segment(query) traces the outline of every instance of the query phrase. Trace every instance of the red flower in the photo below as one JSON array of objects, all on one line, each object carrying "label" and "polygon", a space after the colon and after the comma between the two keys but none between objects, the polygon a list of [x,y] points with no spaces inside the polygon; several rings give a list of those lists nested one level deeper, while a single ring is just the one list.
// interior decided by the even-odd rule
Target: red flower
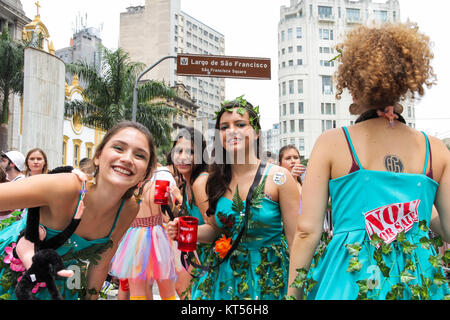
[{"label": "red flower", "polygon": [[215,250],[218,254],[219,253],[220,258],[225,258],[225,257],[230,249],[231,249],[231,238],[228,238],[224,235],[219,239],[215,242]]}]

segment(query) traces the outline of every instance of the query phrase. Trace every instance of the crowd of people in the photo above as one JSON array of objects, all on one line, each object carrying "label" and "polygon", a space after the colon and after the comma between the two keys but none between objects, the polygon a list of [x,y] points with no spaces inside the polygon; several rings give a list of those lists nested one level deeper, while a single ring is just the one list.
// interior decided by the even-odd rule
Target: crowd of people
[{"label": "crowd of people", "polygon": [[[26,157],[16,150],[3,153],[0,171],[0,215],[3,220],[0,232],[0,253],[4,262],[0,271],[0,298],[17,299],[15,287],[33,263],[41,245],[64,235],[64,241],[54,248],[64,262],[66,269],[78,270],[84,275],[75,281],[70,273],[57,274],[56,282],[63,299],[97,299],[107,278],[117,279],[119,286],[118,300],[151,300],[155,281],[163,300],[186,299],[226,300],[237,299],[265,300],[292,299],[442,299],[449,297],[448,279],[441,266],[449,263],[448,254],[436,252],[437,247],[450,240],[450,152],[440,140],[408,127],[401,115],[401,100],[408,94],[424,95],[424,85],[431,86],[435,77],[431,63],[432,55],[429,38],[419,32],[416,25],[408,23],[371,28],[362,26],[351,32],[340,46],[340,63],[336,77],[339,96],[346,88],[354,99],[349,111],[359,117],[355,125],[326,131],[318,138],[306,167],[302,164],[299,150],[293,145],[283,146],[276,155],[262,150],[260,143],[260,110],[242,97],[223,103],[216,115],[215,134],[210,154],[203,133],[189,127],[179,130],[163,166],[157,162],[155,143],[148,129],[138,123],[127,121],[121,122],[108,131],[91,159],[82,159],[79,170],[65,167],[49,170],[45,152],[38,148],[30,150]],[[196,251],[179,250],[181,222],[186,215],[198,220]],[[22,231],[28,227],[37,212],[30,208],[38,208],[39,241],[33,243]],[[160,180],[169,181],[167,189],[169,200],[166,204],[156,201]],[[44,284],[36,281],[33,293],[39,300],[52,298]],[[430,229],[441,238],[430,237]]]}]

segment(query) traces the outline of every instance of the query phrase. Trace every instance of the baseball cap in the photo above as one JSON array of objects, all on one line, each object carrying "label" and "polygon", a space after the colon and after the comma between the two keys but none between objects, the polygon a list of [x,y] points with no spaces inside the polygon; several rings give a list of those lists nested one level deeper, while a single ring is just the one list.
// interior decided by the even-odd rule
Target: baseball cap
[{"label": "baseball cap", "polygon": [[2,156],[4,156],[8,158],[19,170],[19,171],[23,171],[24,170],[25,162],[25,157],[21,152],[17,151],[10,151],[6,153],[2,152]]}]

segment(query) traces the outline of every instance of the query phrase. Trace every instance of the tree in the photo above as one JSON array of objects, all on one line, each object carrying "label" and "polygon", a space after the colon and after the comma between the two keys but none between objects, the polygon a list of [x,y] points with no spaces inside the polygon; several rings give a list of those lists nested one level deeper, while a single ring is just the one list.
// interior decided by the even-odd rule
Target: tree
[{"label": "tree", "polygon": [[[107,130],[122,120],[131,120],[133,97],[133,87],[138,76],[145,68],[144,64],[130,61],[129,54],[122,49],[112,50],[102,47],[102,56],[103,60],[102,69],[99,74],[94,66],[89,65],[84,61],[80,61],[67,65],[67,70],[76,74],[86,87],[83,92],[84,101],[77,101],[67,102],[65,106],[65,116],[71,116],[77,113],[81,115],[84,124],[91,125]],[[154,136],[156,145],[162,146],[170,144],[172,127],[168,117],[176,111],[172,108],[167,106],[163,101],[175,97],[175,91],[160,82],[148,81],[138,87],[137,121],[146,126]],[[158,97],[161,102],[150,102]]]},{"label": "tree", "polygon": [[23,44],[14,42],[11,38],[8,28],[5,28],[0,36],[0,91],[2,99],[2,115],[0,125],[0,149],[6,151],[8,150],[8,143],[7,145],[8,135],[9,109],[9,98],[11,94],[23,94],[23,78],[24,56],[24,49]]}]

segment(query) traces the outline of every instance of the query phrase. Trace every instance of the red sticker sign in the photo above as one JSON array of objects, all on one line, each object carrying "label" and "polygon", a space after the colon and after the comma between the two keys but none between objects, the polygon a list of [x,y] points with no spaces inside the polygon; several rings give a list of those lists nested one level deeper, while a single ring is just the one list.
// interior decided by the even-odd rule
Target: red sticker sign
[{"label": "red sticker sign", "polygon": [[388,244],[395,240],[398,234],[403,231],[407,232],[410,230],[415,222],[419,222],[418,217],[418,207],[420,203],[419,199],[405,203],[399,203],[387,205],[370,211],[364,214],[365,218],[365,224],[368,235],[371,239],[374,233],[378,235],[386,244]]}]

